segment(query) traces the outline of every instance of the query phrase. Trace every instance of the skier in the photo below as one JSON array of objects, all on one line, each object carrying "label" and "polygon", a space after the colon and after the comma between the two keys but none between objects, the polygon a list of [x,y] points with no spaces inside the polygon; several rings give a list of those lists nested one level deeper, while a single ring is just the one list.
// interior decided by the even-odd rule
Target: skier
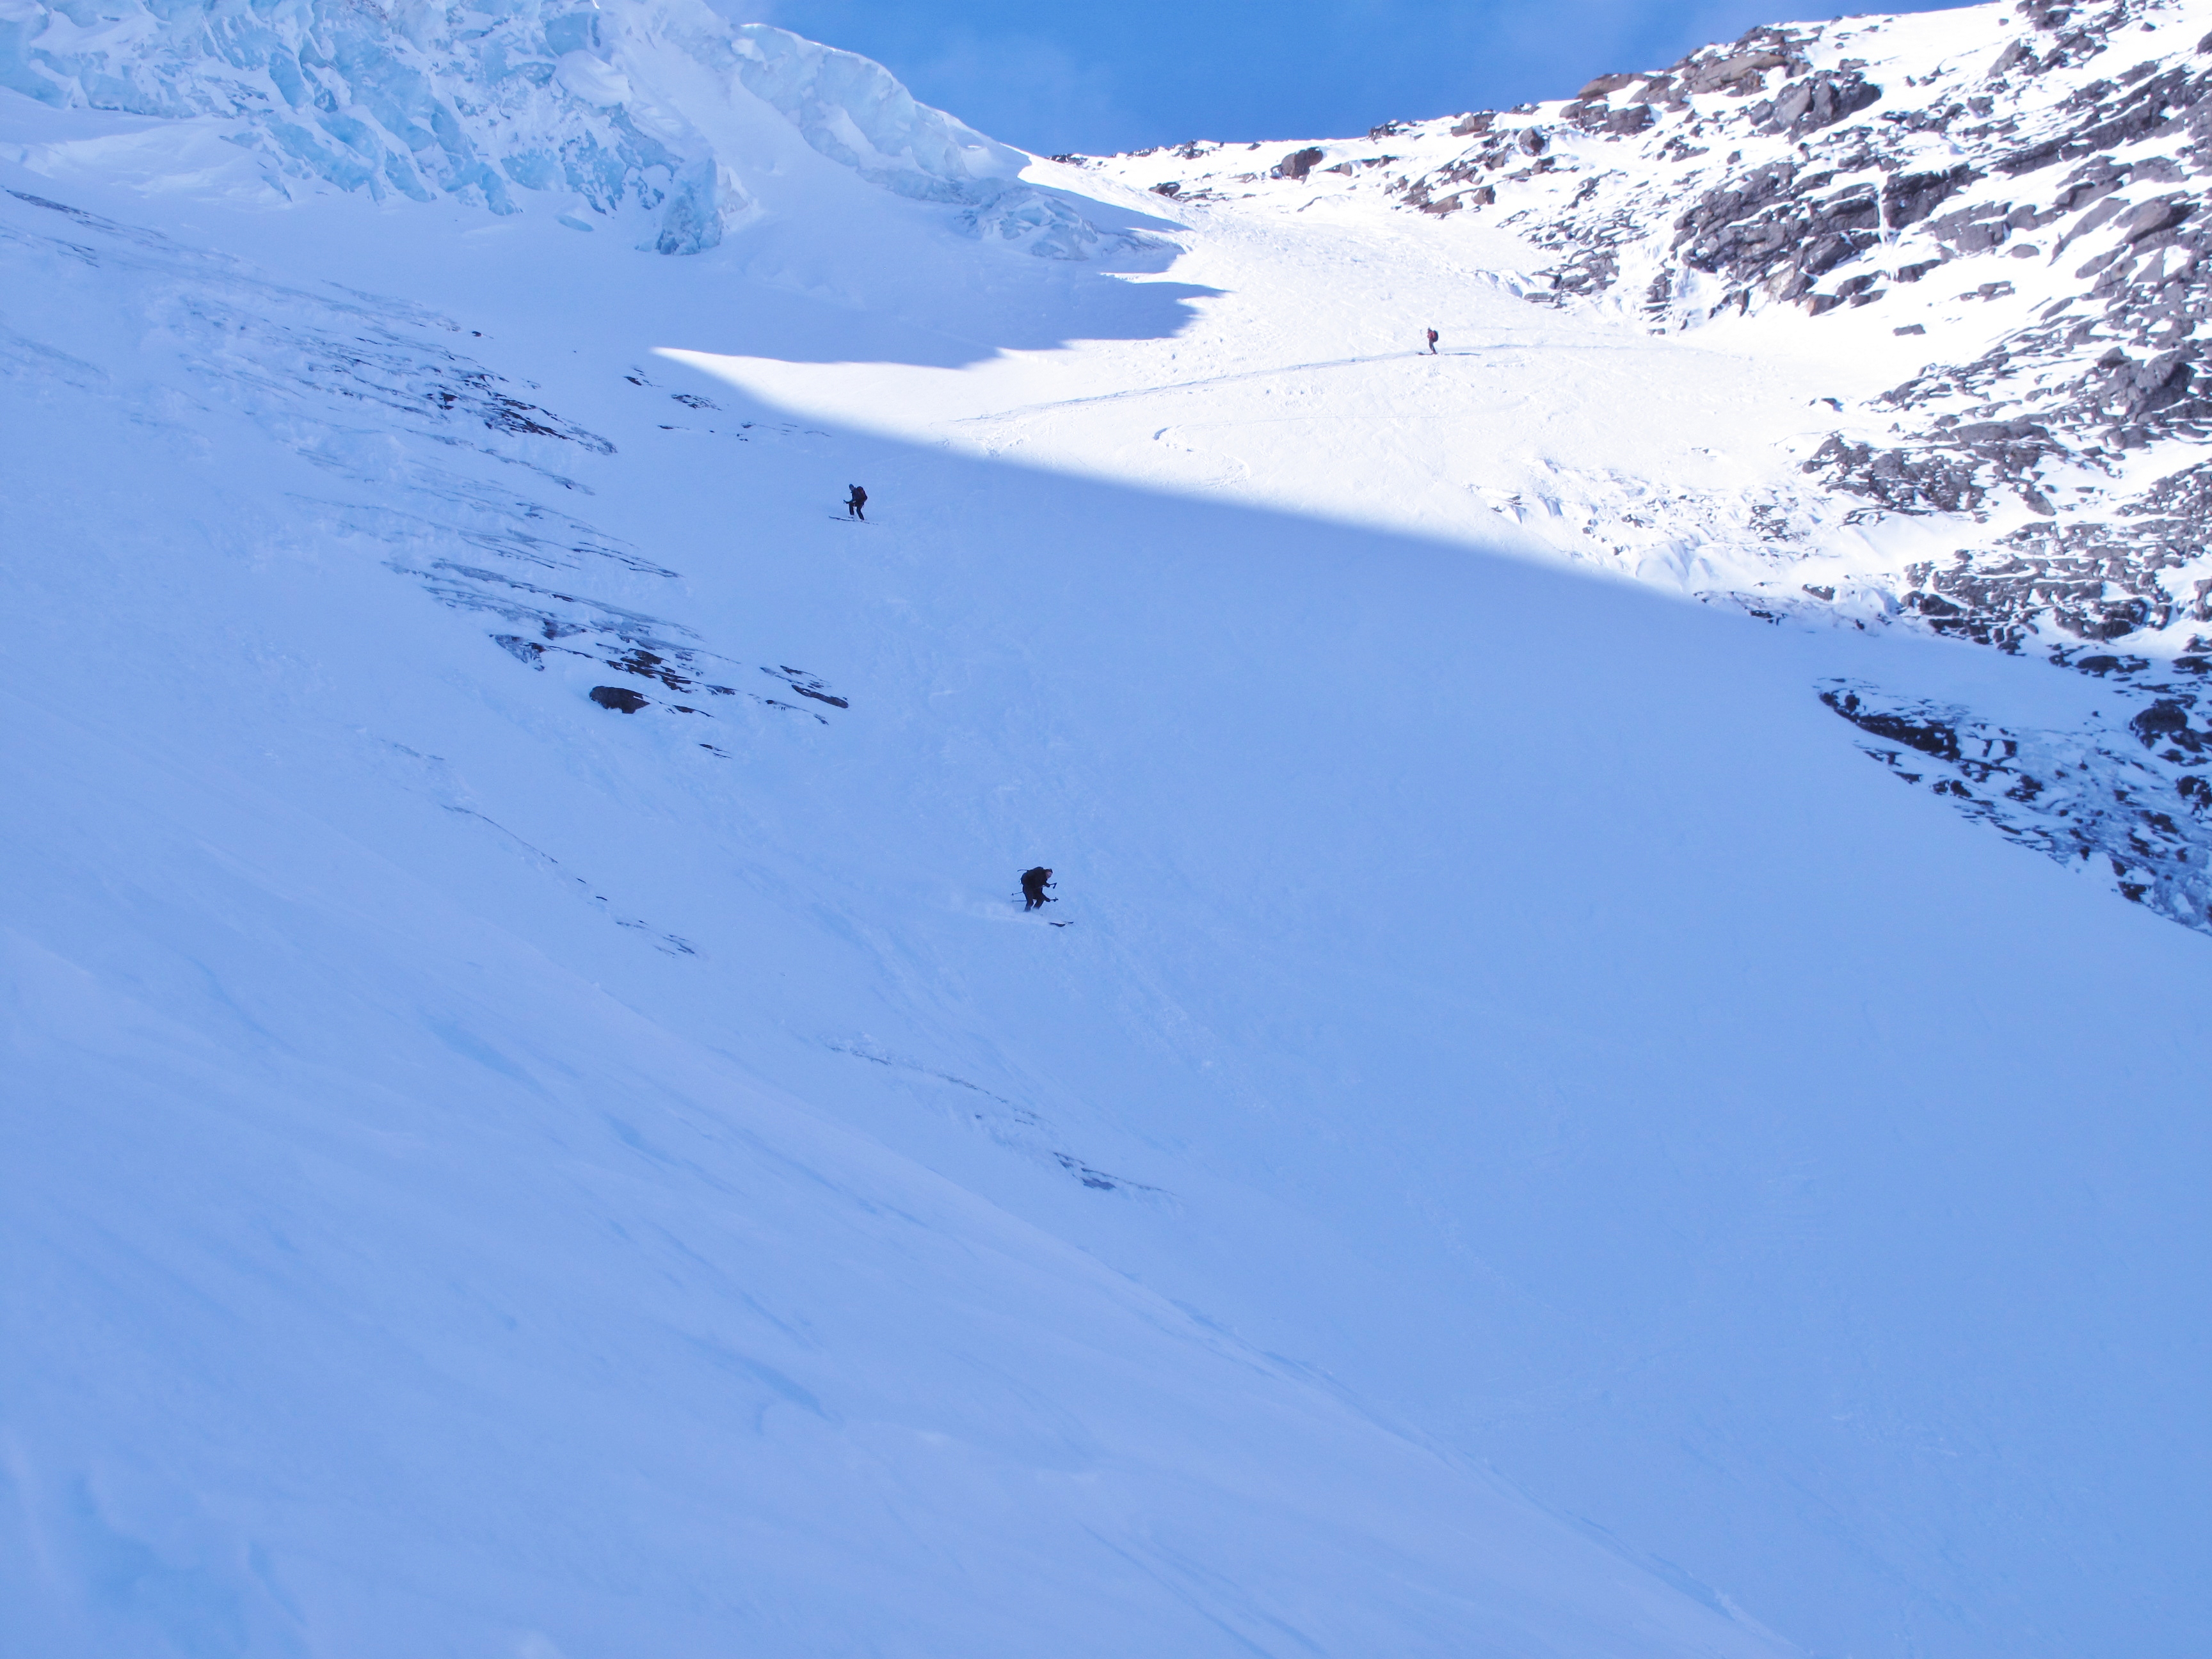
[{"label": "skier", "polygon": [[1437,355],[1438,331],[1432,328],[1426,330],[1428,355]]},{"label": "skier", "polygon": [[865,522],[864,507],[867,499],[866,491],[858,484],[849,485],[850,495],[847,504],[849,516]]},{"label": "skier", "polygon": [[1054,872],[1048,867],[1037,866],[1023,872],[1019,879],[1025,902],[1024,912],[1041,908],[1043,904],[1057,901],[1047,896],[1044,890]]}]

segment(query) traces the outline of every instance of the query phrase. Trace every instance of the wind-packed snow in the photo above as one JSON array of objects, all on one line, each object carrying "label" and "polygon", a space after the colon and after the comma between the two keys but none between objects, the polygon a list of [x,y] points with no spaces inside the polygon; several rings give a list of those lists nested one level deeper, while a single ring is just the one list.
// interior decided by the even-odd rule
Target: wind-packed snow
[{"label": "wind-packed snow", "polygon": [[[1197,208],[1152,191],[1144,162],[1030,162],[921,107],[860,59],[659,4],[550,15],[238,13],[210,27],[41,9],[9,38],[58,101],[0,91],[0,497],[8,509],[6,1156],[0,1182],[0,1652],[82,1656],[1292,1655],[2016,1659],[2190,1653],[2205,1643],[2201,1024],[2208,965],[2184,860],[2154,911],[2080,875],[2049,799],[2119,839],[2137,825],[2075,769],[2092,751],[2169,816],[2195,805],[2128,682],[1936,634],[1885,585],[1891,552],[1972,532],[1972,513],[1852,524],[1802,460],[1899,365],[1782,300],[1658,336],[1591,299],[1537,306],[1545,251],[1471,209],[1439,217],[1322,167]],[[244,64],[247,28],[414,65],[471,147],[410,161],[428,200],[272,161],[276,104],[192,102]],[[511,174],[535,133],[617,148],[622,119],[669,147],[606,204]],[[658,258],[683,167],[710,165],[694,254]],[[453,183],[459,152],[502,171],[514,214]],[[497,81],[488,54],[526,36],[543,77]],[[1983,33],[2015,27],[1981,12],[1877,27]],[[1057,902],[1024,916],[1015,873],[1043,862]],[[133,112],[109,86],[171,88],[180,113]],[[1896,785],[1923,755],[1973,799]],[[1028,257],[1077,223],[1104,258]],[[1033,209],[1036,237],[973,233]]]}]

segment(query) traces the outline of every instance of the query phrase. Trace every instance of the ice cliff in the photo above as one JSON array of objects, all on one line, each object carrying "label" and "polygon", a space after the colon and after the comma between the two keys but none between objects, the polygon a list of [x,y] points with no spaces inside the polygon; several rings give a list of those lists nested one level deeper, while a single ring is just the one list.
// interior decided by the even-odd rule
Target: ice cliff
[{"label": "ice cliff", "polygon": [[1127,236],[1101,231],[1063,201],[1018,180],[1028,157],[915,100],[881,65],[762,24],[730,25],[695,0],[578,5],[555,0],[366,6],[322,0],[204,0],[172,8],[131,0],[35,0],[0,9],[0,85],[50,105],[204,124],[260,161],[266,183],[288,195],[325,186],[424,201],[446,194],[504,215],[544,201],[580,228],[612,220],[660,253],[697,253],[762,210],[755,182],[793,133],[814,153],[899,196],[952,207],[960,229],[1053,258],[1081,258],[1127,245]]}]

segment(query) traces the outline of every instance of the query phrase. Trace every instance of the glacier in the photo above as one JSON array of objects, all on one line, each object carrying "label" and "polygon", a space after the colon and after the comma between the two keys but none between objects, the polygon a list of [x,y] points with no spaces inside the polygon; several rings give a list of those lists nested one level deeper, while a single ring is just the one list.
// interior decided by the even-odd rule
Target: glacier
[{"label": "glacier", "polygon": [[[2193,191],[2189,116],[2130,139],[2130,178],[2030,230],[2088,155],[2015,185],[1983,152],[2179,80],[2212,16],[2197,0],[2072,20],[1992,9],[1790,27],[1578,98],[1343,137],[1043,161],[923,109],[864,59],[659,0],[579,11],[15,5],[0,94],[0,484],[9,609],[0,927],[0,1651],[97,1659],[883,1654],[2057,1659],[2202,1647],[2206,1128],[2194,1042],[2208,981],[2197,811],[2188,400],[2046,417],[2042,439],[1957,436],[1971,410],[2039,385],[2072,410],[2140,328],[2186,342],[2194,265],[2082,216]],[[1944,208],[1797,284],[1800,261],[1649,306],[1680,216],[1765,176],[1777,158],[1880,140],[1981,173]],[[1910,404],[1884,392],[1997,345],[2024,367]],[[2014,533],[2035,523],[2118,567],[2096,593]],[[2093,338],[2033,333],[2111,270]],[[1829,439],[1902,453],[1914,471],[1838,469]],[[1048,927],[1011,890],[1036,862],[1059,872]]]},{"label": "glacier", "polygon": [[331,0],[200,0],[179,7],[21,1],[0,22],[0,86],[51,106],[201,123],[257,159],[263,185],[280,193],[313,185],[426,201],[442,194],[501,215],[520,212],[529,196],[550,196],[585,228],[599,218],[618,221],[660,253],[692,254],[711,246],[759,209],[743,177],[749,166],[778,166],[763,124],[780,118],[808,147],[887,191],[963,208],[962,225],[1048,258],[1082,258],[1139,249],[1141,236],[1098,228],[1054,196],[1018,182],[1024,156],[919,103],[879,65],[763,24],[726,25],[700,0],[608,8],[543,0],[513,5],[416,3],[385,10]]}]

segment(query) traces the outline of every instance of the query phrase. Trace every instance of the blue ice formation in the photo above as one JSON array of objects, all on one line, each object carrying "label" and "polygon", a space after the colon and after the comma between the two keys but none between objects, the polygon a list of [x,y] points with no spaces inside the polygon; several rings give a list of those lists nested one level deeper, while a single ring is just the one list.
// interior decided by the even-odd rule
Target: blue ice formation
[{"label": "blue ice formation", "polygon": [[35,0],[14,16],[0,16],[0,87],[53,106],[227,123],[226,137],[259,157],[278,189],[335,187],[428,201],[441,193],[503,215],[521,211],[523,192],[562,192],[562,211],[638,218],[639,245],[676,255],[710,249],[756,210],[742,177],[759,156],[732,153],[729,133],[759,130],[747,119],[774,111],[816,152],[901,197],[958,208],[957,228],[1055,258],[1082,259],[1132,240],[1101,232],[1065,202],[1018,182],[1026,156],[919,102],[881,65],[764,25],[728,25],[696,0],[404,0],[387,9],[344,0]]}]

